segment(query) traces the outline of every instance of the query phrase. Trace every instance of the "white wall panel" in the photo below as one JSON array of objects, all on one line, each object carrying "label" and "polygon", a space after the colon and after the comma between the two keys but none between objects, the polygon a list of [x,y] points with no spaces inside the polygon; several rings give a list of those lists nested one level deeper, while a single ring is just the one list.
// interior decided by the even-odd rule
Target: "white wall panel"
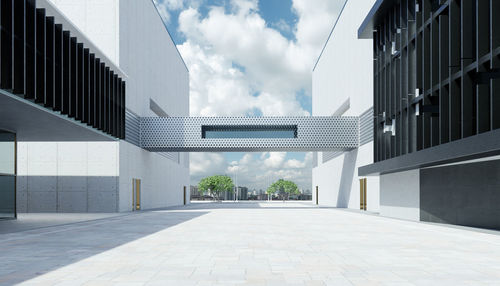
[{"label": "white wall panel", "polygon": [[[318,62],[313,72],[312,97],[313,116],[331,116],[341,108],[349,100],[349,108],[342,114],[346,116],[359,116],[373,106],[373,80],[372,41],[357,39],[357,31],[359,27],[375,1],[371,0],[358,1],[354,0],[348,0],[335,28],[332,33]],[[319,204],[343,208],[359,209],[360,205],[358,167],[373,163],[373,140],[355,150],[343,154],[331,160],[327,160],[323,163],[323,157],[328,154],[318,153],[318,167],[313,168],[312,189],[319,187]],[[378,177],[368,177],[367,182],[367,210],[379,212],[379,182]],[[313,201],[315,201],[315,191],[313,191]]]},{"label": "white wall panel", "polygon": [[383,175],[380,176],[380,214],[384,216],[419,221],[420,219],[420,169]]},{"label": "white wall panel", "polygon": [[189,169],[181,165],[158,154],[149,152],[127,142],[121,140],[120,145],[120,184],[119,211],[130,211],[132,207],[132,179],[141,179],[141,207],[144,209],[157,208],[169,206],[180,205],[183,203],[183,185],[189,190]]},{"label": "white wall panel", "polygon": [[357,40],[357,30],[373,5],[374,0],[348,0],[343,12],[335,28],[313,73],[312,98],[313,115],[330,116],[350,97],[350,109],[343,115],[350,115],[357,116],[372,106],[373,90],[373,75],[372,40]]},{"label": "white wall panel", "polygon": [[[120,67],[128,76],[126,100],[127,108],[139,116],[157,116],[150,108],[150,98],[154,101],[162,111],[171,116],[189,116],[189,73],[159,15],[151,0],[139,0],[137,1],[120,1]],[[156,208],[168,206],[179,205],[183,204],[183,186],[189,187],[189,169],[181,162],[172,160],[159,154],[151,153],[126,142],[121,141],[120,146],[120,190],[119,207],[120,211],[127,211],[131,209],[132,203],[132,178],[141,179],[141,201],[143,209]]]},{"label": "white wall panel", "polygon": [[142,117],[147,116],[157,116],[154,112],[150,110],[150,98],[154,101],[160,108],[170,116],[189,116],[189,73],[172,40],[155,8],[151,0],[135,0],[133,1],[120,1],[120,67],[129,77],[127,84],[127,108]]},{"label": "white wall panel", "polygon": [[110,59],[116,64],[119,62],[119,4],[119,0],[49,0],[55,6],[82,32]]},{"label": "white wall panel", "polygon": [[[318,167],[313,169],[313,190],[318,186],[319,192],[319,205],[334,206],[332,207],[359,209],[360,204],[359,189],[359,178],[357,173],[359,166],[368,165],[371,161],[373,150],[373,144],[372,142],[350,152],[347,152],[323,164],[320,163]],[[378,177],[367,177],[367,211],[379,212],[379,182]],[[313,201],[316,200],[315,190],[313,193]]]}]

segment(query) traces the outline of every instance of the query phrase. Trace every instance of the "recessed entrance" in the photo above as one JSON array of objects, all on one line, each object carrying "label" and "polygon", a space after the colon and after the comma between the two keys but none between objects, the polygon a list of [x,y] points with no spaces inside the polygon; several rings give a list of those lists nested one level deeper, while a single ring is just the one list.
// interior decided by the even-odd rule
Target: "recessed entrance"
[{"label": "recessed entrance", "polygon": [[133,211],[140,210],[141,208],[141,180],[139,179],[133,179],[132,205],[132,209]]},{"label": "recessed entrance", "polygon": [[360,185],[360,210],[367,210],[367,179],[365,178],[361,179],[359,179]]},{"label": "recessed entrance", "polygon": [[0,130],[0,219],[11,219],[16,218],[16,159],[16,134]]}]

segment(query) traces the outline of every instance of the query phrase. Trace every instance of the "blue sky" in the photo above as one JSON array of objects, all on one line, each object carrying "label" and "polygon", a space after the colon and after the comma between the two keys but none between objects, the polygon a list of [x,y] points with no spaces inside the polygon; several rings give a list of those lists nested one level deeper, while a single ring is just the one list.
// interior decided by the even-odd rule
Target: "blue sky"
[{"label": "blue sky", "polygon": [[[344,0],[155,0],[160,13],[190,72],[190,116],[308,116],[312,114],[311,88],[312,84],[312,69],[327,38]],[[276,152],[272,153],[191,153],[191,179],[193,185],[204,176],[216,174],[238,175],[238,184],[258,189],[266,189],[267,181],[282,178],[294,180],[303,189],[311,189],[311,171],[312,153]]]},{"label": "blue sky", "polygon": [[[293,13],[292,8],[292,0],[262,0],[258,2],[259,13],[270,27],[276,27],[278,23],[286,23],[289,27],[293,27],[298,18],[296,14]],[[178,31],[178,24],[179,26],[178,17],[182,10],[175,10],[170,13],[171,19],[166,25],[175,43],[180,44],[184,43],[186,39],[185,35]],[[229,7],[229,0],[207,0],[198,8],[202,16],[206,16],[211,6],[221,6],[226,8]],[[295,38],[294,34],[290,31],[284,31],[283,29],[279,32],[284,36],[291,40]]]},{"label": "blue sky", "polygon": [[[258,10],[260,15],[266,22],[267,26],[278,31],[285,37],[291,41],[296,40],[292,29],[297,22],[298,18],[292,9],[292,0],[262,0],[258,2]],[[181,32],[179,30],[179,24],[178,17],[182,10],[176,10],[171,12],[170,17],[170,21],[166,23],[168,29],[174,41],[178,45],[183,44],[186,40],[186,36]],[[203,17],[206,17],[211,6],[223,6],[228,13],[230,0],[206,0],[203,5],[200,6],[198,10]],[[305,110],[312,114],[312,106],[311,97],[306,95],[306,91],[302,90],[297,95],[297,99],[304,110]],[[261,113],[257,110],[253,110],[253,111],[244,115],[252,116],[261,116]],[[234,66],[240,69],[244,69],[240,66],[233,63]]]}]

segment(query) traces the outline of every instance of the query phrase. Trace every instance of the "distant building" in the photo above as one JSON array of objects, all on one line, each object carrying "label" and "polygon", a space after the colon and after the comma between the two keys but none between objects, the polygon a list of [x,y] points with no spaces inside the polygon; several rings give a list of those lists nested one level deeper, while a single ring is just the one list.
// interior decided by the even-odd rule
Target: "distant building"
[{"label": "distant building", "polygon": [[235,200],[235,197],[234,192],[223,192],[221,196],[221,199],[224,200]]},{"label": "distant building", "polygon": [[257,196],[257,200],[268,200],[268,195],[264,193],[259,193]]},{"label": "distant building", "polygon": [[234,190],[235,193],[237,194],[238,200],[248,200],[248,188],[246,187],[235,187]]},{"label": "distant building", "polygon": [[308,193],[310,194],[302,194],[298,195],[298,199],[297,197],[298,200],[307,201],[311,201],[312,199],[312,194]]},{"label": "distant building", "polygon": [[200,199],[201,195],[199,191],[198,186],[195,186],[191,185],[190,188],[190,198],[191,200],[196,199],[194,200],[199,199]]}]

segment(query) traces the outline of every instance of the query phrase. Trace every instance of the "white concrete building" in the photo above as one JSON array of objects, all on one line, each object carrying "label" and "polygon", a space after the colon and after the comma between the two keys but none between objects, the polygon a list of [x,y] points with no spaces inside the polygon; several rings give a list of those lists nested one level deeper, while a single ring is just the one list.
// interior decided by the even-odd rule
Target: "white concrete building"
[{"label": "white concrete building", "polygon": [[[333,28],[313,71],[312,96],[312,106],[313,116],[361,116],[361,132],[371,132],[373,126],[371,109],[373,105],[373,83],[372,42],[368,40],[358,40],[357,33],[360,24],[375,2],[375,0],[347,1]],[[373,139],[369,133],[360,135],[360,147],[348,152],[319,152],[315,155],[312,178],[313,200],[321,205],[356,209],[360,209],[360,179],[365,179],[358,176],[358,167],[373,163]],[[379,212],[379,182],[378,177],[368,177],[367,182],[367,211]]]},{"label": "white concrete building", "polygon": [[[110,142],[18,142],[17,212],[120,212],[133,210],[133,201],[139,197],[134,192],[136,179],[140,179],[140,209],[148,209],[178,205],[189,202],[189,153],[151,153],[133,144],[135,138]],[[45,8],[47,16],[52,16],[67,29],[95,53],[114,66],[116,71],[122,74],[127,86],[126,101],[127,116],[135,117],[158,116],[189,116],[189,73],[153,2],[149,0],[130,0],[126,1],[112,0],[87,1],[73,0],[37,0],[37,7]]]}]

